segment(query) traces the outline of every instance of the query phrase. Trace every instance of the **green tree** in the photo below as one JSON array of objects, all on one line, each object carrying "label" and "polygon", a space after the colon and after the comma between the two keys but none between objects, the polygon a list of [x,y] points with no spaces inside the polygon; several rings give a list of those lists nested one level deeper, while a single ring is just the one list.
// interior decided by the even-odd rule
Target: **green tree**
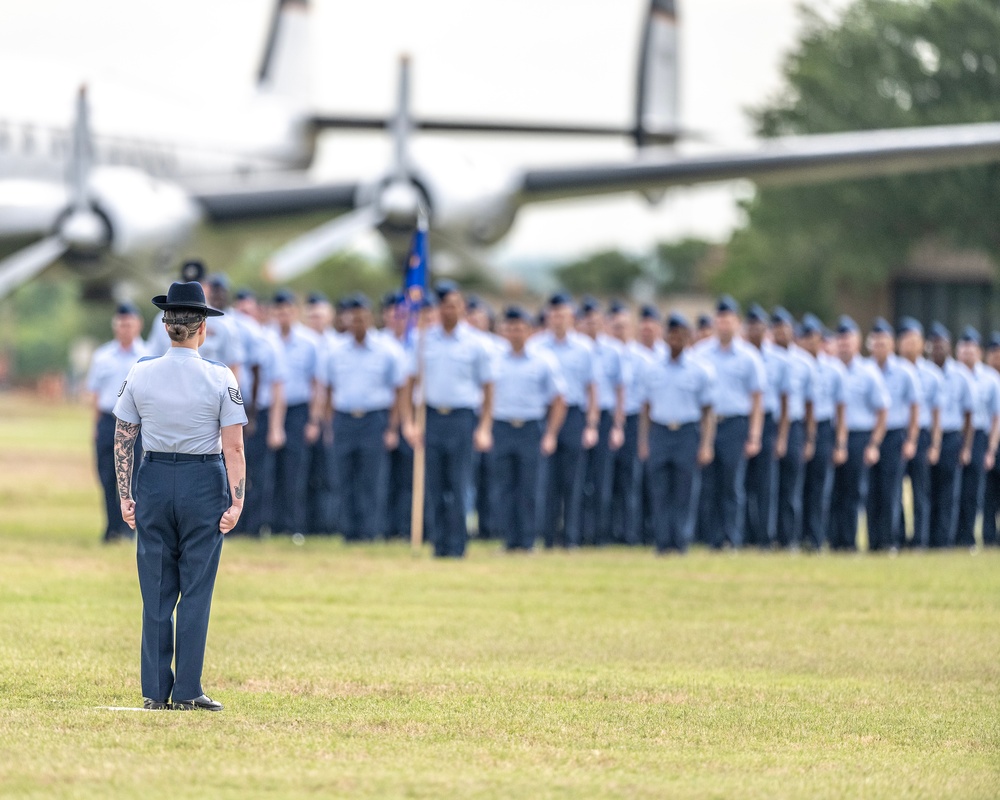
[{"label": "green tree", "polygon": [[[767,136],[996,120],[1000,85],[1000,11],[995,0],[859,0],[834,21],[806,8],[802,39],[783,67],[785,90],[771,103],[753,113],[758,133]],[[1000,164],[926,174],[787,188],[762,188],[745,205],[747,224],[733,235],[716,287],[769,303],[783,302],[795,310],[810,308],[829,314],[838,290],[847,286],[857,292],[881,283],[905,262],[914,245],[932,238],[957,246],[981,248],[991,255],[1000,254],[1000,227],[994,221],[1000,202]]]},{"label": "green tree", "polygon": [[704,240],[690,237],[674,242],[660,242],[655,249],[655,259],[661,292],[681,292],[701,288],[701,277],[698,269],[711,250],[713,244]]},{"label": "green tree", "polygon": [[566,289],[575,293],[589,293],[605,295],[616,294],[625,295],[630,291],[634,283],[643,273],[643,259],[615,250],[596,253],[557,268],[554,272],[557,278]]}]

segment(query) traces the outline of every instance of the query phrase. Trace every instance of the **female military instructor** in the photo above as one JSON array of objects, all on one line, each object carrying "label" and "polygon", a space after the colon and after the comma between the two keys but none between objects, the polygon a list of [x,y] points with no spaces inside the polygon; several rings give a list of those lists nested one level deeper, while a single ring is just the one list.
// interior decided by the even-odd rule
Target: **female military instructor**
[{"label": "female military instructor", "polygon": [[[201,681],[211,603],[224,534],[234,527],[243,508],[246,470],[242,429],[247,420],[236,378],[227,366],[200,357],[198,348],[206,339],[206,316],[221,316],[223,312],[208,306],[200,284],[172,283],[167,294],[153,298],[153,304],[164,311],[163,320],[172,346],[163,356],[144,358],[134,365],[120,391],[116,406],[115,465],[123,519],[137,532],[137,563],[142,602],[141,682],[145,709],[222,711],[223,706],[204,694]],[[131,487],[133,443],[141,428],[143,451],[133,496]],[[171,622],[176,608],[176,638]],[[171,667],[176,659],[176,679]]]}]

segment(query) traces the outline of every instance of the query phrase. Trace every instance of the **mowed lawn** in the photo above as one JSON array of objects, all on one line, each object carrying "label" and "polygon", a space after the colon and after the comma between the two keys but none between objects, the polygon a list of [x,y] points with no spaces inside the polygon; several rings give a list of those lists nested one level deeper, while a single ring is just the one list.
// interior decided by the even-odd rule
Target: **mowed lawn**
[{"label": "mowed lawn", "polygon": [[1000,552],[904,555],[899,558],[742,553],[655,559],[649,551],[616,549],[506,557],[489,543],[475,544],[464,562],[439,563],[400,544],[348,548],[334,540],[227,542],[218,581],[204,677],[207,692],[227,705],[223,714],[110,711],[101,706],[139,706],[139,600],[132,547],[99,545],[100,504],[90,460],[88,411],[0,394],[0,796],[5,797],[515,797],[982,797],[1000,797]]}]

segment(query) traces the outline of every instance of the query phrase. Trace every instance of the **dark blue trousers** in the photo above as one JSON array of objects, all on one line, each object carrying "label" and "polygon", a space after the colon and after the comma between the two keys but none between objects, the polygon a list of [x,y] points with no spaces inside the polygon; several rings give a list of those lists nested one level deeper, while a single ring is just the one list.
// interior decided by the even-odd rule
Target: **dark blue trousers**
[{"label": "dark blue trousers", "polygon": [[746,463],[746,509],[745,544],[769,549],[775,540],[775,511],[777,488],[777,465],[774,456],[774,450],[777,433],[777,422],[770,412],[764,415],[760,452]]},{"label": "dark blue trousers", "polygon": [[388,425],[389,413],[384,409],[359,416],[337,411],[333,419],[333,439],[332,454],[335,471],[341,478],[338,492],[340,499],[340,529],[347,542],[370,541],[385,536],[384,510],[387,492],[387,457],[383,437]]},{"label": "dark blue trousers", "polygon": [[273,516],[275,452],[267,446],[267,439],[269,408],[258,409],[256,423],[252,433],[245,438],[245,447],[247,478],[247,491],[241,516],[235,532],[259,536],[263,527],[270,525]]},{"label": "dark blue trousers", "polygon": [[943,432],[939,461],[930,469],[931,493],[931,505],[928,546],[934,548],[950,547],[954,545],[958,518],[959,495],[961,486],[961,470],[960,457],[963,439],[962,433],[958,431]]},{"label": "dark blue trousers", "polygon": [[927,460],[927,455],[930,444],[930,429],[922,429],[919,433],[916,452],[913,458],[905,466],[904,477],[909,477],[911,486],[913,527],[908,538],[905,516],[901,502],[899,507],[897,523],[906,546],[913,548],[927,548],[929,541],[930,511],[930,466]]},{"label": "dark blue trousers", "polygon": [[274,515],[271,527],[275,533],[301,533],[305,531],[308,488],[308,447],[305,441],[304,429],[308,419],[309,411],[308,404],[296,404],[288,407],[285,420],[286,444],[275,455]]},{"label": "dark blue trousers", "polygon": [[332,444],[332,424],[324,423],[319,440],[307,447],[305,455],[307,483],[306,501],[303,532],[312,534],[331,533],[340,529],[339,504],[340,499],[338,474]]},{"label": "dark blue trousers", "polygon": [[558,435],[556,451],[545,461],[544,523],[542,531],[545,547],[550,548],[557,545],[565,547],[578,547],[581,542],[580,518],[583,477],[583,456],[582,437],[586,422],[583,410],[576,406],[567,408],[566,419]]},{"label": "dark blue trousers", "polygon": [[702,471],[701,495],[702,499],[701,508],[706,510],[704,516],[699,515],[699,524],[704,524],[703,537],[713,548],[720,549],[727,543],[736,549],[742,546],[745,517],[745,476],[747,462],[744,451],[749,425],[748,416],[728,417],[719,421],[717,426],[714,461]]},{"label": "dark blue trousers", "polygon": [[805,464],[802,509],[803,507],[803,541],[806,546],[813,549],[820,549],[825,541],[830,511],[830,502],[834,471],[832,460],[836,436],[833,424],[830,420],[817,421],[815,449],[813,458]]},{"label": "dark blue trousers", "polygon": [[494,444],[492,466],[491,504],[494,512],[495,534],[504,537],[506,550],[531,550],[534,546],[539,525],[538,498],[542,495],[541,478],[541,441],[543,433],[543,423],[537,420],[517,423],[496,420],[493,427]]},{"label": "dark blue trousers", "polygon": [[983,508],[983,516],[982,537],[984,546],[998,546],[998,536],[997,517],[1000,512],[1000,467],[994,465],[994,468],[988,471],[985,476],[985,482]]},{"label": "dark blue trousers", "polygon": [[428,538],[434,545],[436,557],[464,557],[468,537],[465,508],[465,492],[469,485],[473,449],[472,438],[476,423],[476,414],[470,409],[456,409],[444,414],[428,406],[426,429],[426,514]]},{"label": "dark blue trousers", "polygon": [[609,440],[610,432],[613,425],[613,412],[603,410],[600,417],[597,444],[584,454],[585,467],[582,501],[581,521],[583,540],[586,544],[600,545],[607,544],[610,540],[612,457]]},{"label": "dark blue trousers", "polygon": [[[142,621],[141,678],[143,696],[155,700],[188,701],[204,694],[201,681],[212,597],[224,537],[219,528],[220,518],[231,503],[225,469],[220,457],[205,461],[169,462],[150,460],[148,454],[141,463],[135,495],[137,532],[137,568],[143,604]],[[172,624],[176,607],[176,633]],[[176,659],[176,678],[171,666]]]},{"label": "dark blue trousers", "polygon": [[[103,538],[105,542],[121,538],[133,538],[133,532],[122,518],[114,458],[114,437],[117,421],[114,415],[109,413],[101,413],[98,419],[95,432],[96,469],[104,493],[106,526]],[[134,466],[132,485],[135,486],[142,451],[138,436],[134,445]]]},{"label": "dark blue trousers", "polygon": [[899,511],[902,495],[902,482],[906,463],[902,458],[902,449],[906,436],[906,429],[892,429],[887,431],[881,445],[879,462],[869,469],[869,486],[867,499],[868,547],[870,551],[881,551],[902,547],[903,532],[899,524]]},{"label": "dark blue trousers", "polygon": [[803,459],[803,452],[805,441],[805,425],[803,421],[794,421],[790,423],[786,453],[784,457],[777,462],[777,495],[776,540],[780,547],[798,547],[802,537],[802,516],[803,488],[805,476],[805,463]]},{"label": "dark blue trousers", "polygon": [[474,485],[474,503],[477,516],[477,537],[490,540],[495,534],[493,529],[492,496],[491,487],[493,479],[493,452],[482,453],[474,451],[472,474]]},{"label": "dark blue trousers", "polygon": [[[649,546],[655,542],[654,519],[648,473],[648,461],[639,465],[639,501],[641,509],[640,518],[640,544]],[[694,513],[696,520],[694,534],[697,535],[697,521],[700,517],[700,507]],[[699,476],[701,471],[699,467]]]},{"label": "dark blue trousers", "polygon": [[867,487],[868,468],[864,464],[864,450],[871,437],[871,431],[851,431],[848,435],[847,460],[835,469],[831,501],[831,511],[829,544],[831,550],[852,551],[857,549],[857,534],[859,510],[865,506]]},{"label": "dark blue trousers", "polygon": [[389,476],[387,510],[387,537],[409,539],[411,534],[413,459],[413,449],[400,435],[399,444],[396,449],[389,453]]},{"label": "dark blue trousers", "polygon": [[652,503],[656,550],[661,553],[669,551],[685,552],[692,538],[697,508],[701,472],[697,464],[697,453],[700,436],[699,423],[689,423],[675,429],[654,423],[650,431],[649,457],[647,465]]},{"label": "dark blue trousers", "polygon": [[975,430],[970,464],[963,467],[961,474],[961,483],[958,519],[954,544],[963,547],[971,547],[975,545],[974,529],[977,516],[983,506],[985,470],[984,461],[988,444],[988,433],[981,430]]},{"label": "dark blue trousers", "polygon": [[638,436],[639,414],[625,416],[624,442],[622,447],[612,455],[611,516],[611,525],[612,537],[615,542],[631,545],[637,545],[641,538],[640,466],[638,459]]}]

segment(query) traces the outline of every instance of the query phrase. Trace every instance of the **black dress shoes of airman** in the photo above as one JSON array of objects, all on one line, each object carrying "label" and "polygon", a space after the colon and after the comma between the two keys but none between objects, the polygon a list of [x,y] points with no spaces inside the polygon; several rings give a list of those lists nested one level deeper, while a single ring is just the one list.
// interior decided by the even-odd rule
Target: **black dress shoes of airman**
[{"label": "black dress shoes of airman", "polygon": [[206,695],[202,695],[189,701],[180,701],[174,700],[172,704],[173,710],[187,711],[202,710],[216,712],[222,711],[224,708],[223,704],[213,700]]},{"label": "black dress shoes of airman", "polygon": [[147,698],[143,698],[143,708],[146,710],[170,710],[171,707],[169,702],[165,701],[160,701]]}]

